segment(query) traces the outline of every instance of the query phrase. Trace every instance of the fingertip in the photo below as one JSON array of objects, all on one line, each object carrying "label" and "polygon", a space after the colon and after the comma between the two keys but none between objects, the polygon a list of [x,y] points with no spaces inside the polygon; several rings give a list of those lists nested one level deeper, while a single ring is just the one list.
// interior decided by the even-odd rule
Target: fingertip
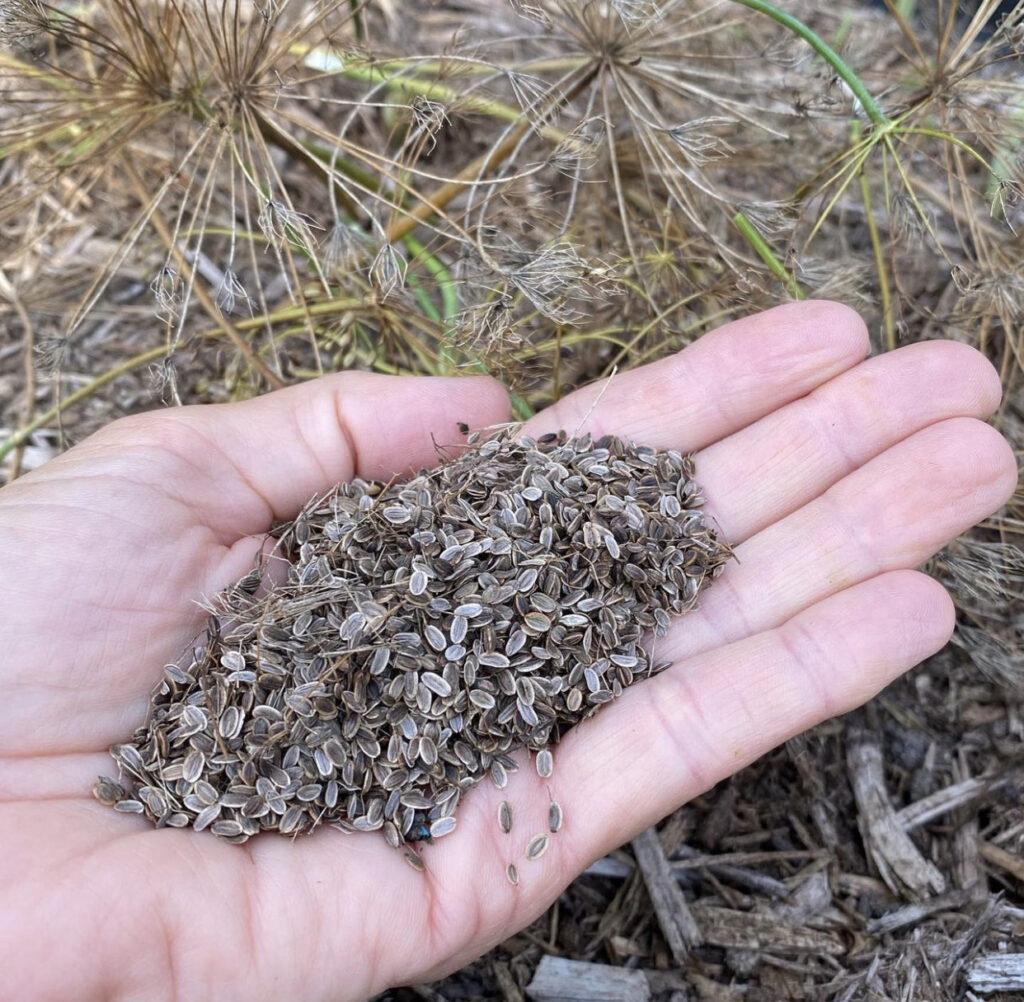
[{"label": "fingertip", "polygon": [[487,374],[474,374],[460,377],[449,377],[461,385],[456,389],[465,389],[467,398],[472,399],[479,410],[478,421],[464,423],[475,424],[481,427],[490,424],[503,423],[511,418],[511,406],[509,390],[498,380]]},{"label": "fingertip", "polygon": [[811,299],[784,305],[777,309],[792,311],[795,321],[815,331],[818,337],[826,339],[847,352],[849,356],[859,361],[867,356],[871,351],[870,335],[865,321],[855,309],[839,301]]},{"label": "fingertip", "polygon": [[1016,456],[1012,446],[1000,432],[989,424],[979,419],[964,417],[945,421],[950,436],[959,446],[958,455],[965,469],[973,473],[987,503],[989,515],[1011,499],[1020,480]]},{"label": "fingertip", "polygon": [[956,608],[948,589],[934,578],[923,572],[915,570],[892,571],[888,576],[905,596],[906,624],[917,631],[918,635],[912,639],[910,646],[915,647],[919,653],[918,662],[940,651],[952,637],[956,622]]},{"label": "fingertip", "polygon": [[781,304],[758,314],[753,314],[736,323],[758,322],[782,331],[795,330],[820,343],[824,341],[844,348],[853,356],[859,359],[867,356],[870,351],[870,338],[867,326],[859,313],[851,307],[838,301],[810,299]]},{"label": "fingertip", "polygon": [[941,361],[943,371],[957,376],[958,388],[964,389],[976,405],[972,412],[980,416],[989,416],[998,408],[1003,394],[1003,385],[998,371],[986,356],[973,347],[963,342],[945,339],[918,342],[900,351],[928,351]]}]

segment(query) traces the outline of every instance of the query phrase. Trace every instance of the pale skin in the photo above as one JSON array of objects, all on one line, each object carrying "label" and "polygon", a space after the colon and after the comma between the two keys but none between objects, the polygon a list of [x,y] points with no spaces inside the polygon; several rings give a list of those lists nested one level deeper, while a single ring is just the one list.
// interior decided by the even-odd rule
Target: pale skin
[{"label": "pale skin", "polygon": [[[142,723],[151,687],[203,624],[196,604],[246,573],[272,520],[292,517],[309,497],[352,475],[386,477],[436,462],[435,444],[458,442],[457,421],[478,427],[508,420],[505,391],[484,376],[451,380],[340,374],[239,404],[162,411],[120,420],[0,493],[0,998],[67,1000],[357,1000],[393,985],[433,980],[492,947],[537,916],[587,864],[793,735],[858,705],[946,643],[954,626],[954,607],[942,587],[914,569],[953,537],[998,509],[1015,489],[1016,467],[1008,444],[985,421],[999,404],[999,378],[981,355],[953,341],[918,344],[869,360],[865,327],[852,311],[833,303],[789,305],[721,328],[671,358],[576,393],[530,422],[529,431],[582,428],[694,453],[709,508],[740,557],[657,647],[673,665],[573,731],[556,750],[551,781],[522,768],[501,794],[484,783],[463,799],[456,832],[423,849],[427,873],[416,873],[377,835],[346,835],[327,828],[294,841],[266,834],[238,847],[192,831],[161,830],[96,803],[89,792],[97,775],[113,771],[106,749]],[[550,795],[565,808],[566,825],[538,862],[522,859],[525,843],[545,826]],[[500,834],[496,808],[503,797],[514,805],[514,831]],[[519,865],[520,886],[507,883],[505,865]]]}]

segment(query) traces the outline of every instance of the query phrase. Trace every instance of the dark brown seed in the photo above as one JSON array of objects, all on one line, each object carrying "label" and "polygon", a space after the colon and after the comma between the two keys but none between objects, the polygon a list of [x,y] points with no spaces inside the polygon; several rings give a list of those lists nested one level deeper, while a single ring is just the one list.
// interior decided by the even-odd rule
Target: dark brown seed
[{"label": "dark brown seed", "polygon": [[514,886],[518,885],[519,881],[519,875],[518,870],[515,864],[509,863],[506,869],[506,876],[509,882]]},{"label": "dark brown seed", "polygon": [[108,806],[113,806],[120,800],[124,799],[126,791],[122,785],[111,778],[103,776],[99,778],[93,789],[93,794],[96,799]]}]

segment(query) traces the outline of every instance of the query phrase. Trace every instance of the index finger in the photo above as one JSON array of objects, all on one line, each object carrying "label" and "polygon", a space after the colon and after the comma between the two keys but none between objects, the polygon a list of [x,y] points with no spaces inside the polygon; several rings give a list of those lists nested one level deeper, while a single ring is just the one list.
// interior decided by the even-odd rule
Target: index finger
[{"label": "index finger", "polygon": [[863,360],[870,346],[864,321],[851,308],[829,301],[806,301],[784,305],[728,324],[709,333],[672,356],[582,388],[552,405],[527,423],[524,430],[531,435],[563,429],[570,434],[589,431],[597,437],[608,433],[646,445],[688,452],[706,446],[802,396]]}]

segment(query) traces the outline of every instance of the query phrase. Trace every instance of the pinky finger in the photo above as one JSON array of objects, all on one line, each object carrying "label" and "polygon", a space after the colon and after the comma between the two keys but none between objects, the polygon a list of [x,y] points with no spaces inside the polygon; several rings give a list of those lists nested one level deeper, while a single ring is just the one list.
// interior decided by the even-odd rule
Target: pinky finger
[{"label": "pinky finger", "polygon": [[559,772],[572,792],[570,800],[587,808],[574,812],[573,847],[566,861],[598,857],[784,741],[822,721],[860,706],[901,674],[944,646],[954,626],[954,610],[948,594],[936,581],[916,571],[902,570],[883,574],[823,600],[779,627],[676,664],[658,677],[631,690],[588,725],[581,726],[567,736],[560,749]]}]

